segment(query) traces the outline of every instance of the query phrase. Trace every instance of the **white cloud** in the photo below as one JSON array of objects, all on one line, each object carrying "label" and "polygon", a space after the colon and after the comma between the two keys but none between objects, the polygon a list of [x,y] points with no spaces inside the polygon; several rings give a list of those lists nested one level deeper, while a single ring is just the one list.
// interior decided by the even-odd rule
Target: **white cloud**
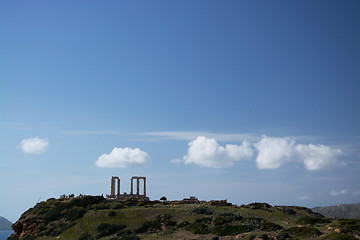
[{"label": "white cloud", "polygon": [[149,159],[149,154],[146,152],[142,151],[138,148],[134,148],[134,149],[126,147],[127,148],[117,148],[115,147],[110,154],[102,154],[98,159],[95,164],[99,167],[112,168],[125,168],[131,165],[136,164],[142,164],[148,161]]},{"label": "white cloud", "polygon": [[275,138],[266,136],[262,136],[261,140],[253,145],[258,150],[258,154],[256,160],[257,165],[259,169],[274,169],[279,167],[288,161],[298,161],[303,162],[307,170],[316,170],[324,168],[335,163],[338,156],[342,155],[342,151],[340,149],[329,147],[331,146],[308,144],[310,145],[300,144],[295,144],[295,141],[291,139],[286,137],[282,138]]},{"label": "white cloud", "polygon": [[334,190],[331,190],[330,194],[333,196],[345,195],[348,191],[347,189],[343,189],[338,191]]},{"label": "white cloud", "polygon": [[275,138],[264,136],[259,142],[254,144],[255,148],[258,150],[258,155],[256,159],[256,162],[259,169],[272,169],[280,167],[285,161],[289,160],[292,155],[293,155],[293,151],[294,141],[287,138]]},{"label": "white cloud", "polygon": [[309,196],[305,195],[301,196],[298,198],[303,201],[311,199]]},{"label": "white cloud", "polygon": [[[294,141],[300,139],[304,140],[307,138],[285,137],[271,137],[264,135],[260,138],[253,135],[241,134],[214,134],[222,139],[231,139],[239,141],[247,136],[249,137],[253,144],[249,144],[248,140],[242,140],[242,145],[233,145],[229,144],[222,146],[217,143],[217,138],[208,136],[213,134],[209,134],[205,136],[197,136],[194,141],[189,142],[188,154],[181,159],[174,159],[170,162],[174,163],[184,162],[186,164],[193,163],[201,166],[219,168],[232,165],[236,161],[252,157],[254,153],[254,147],[257,151],[256,162],[258,169],[274,169],[278,168],[287,162],[298,162],[303,163],[306,169],[312,171],[322,169],[335,164],[339,156],[344,155],[341,149],[325,145],[303,144],[298,144]],[[150,133],[143,133],[143,135],[154,136],[178,140],[183,140],[194,136],[195,132],[154,132]]]},{"label": "white cloud", "polygon": [[309,170],[317,170],[326,167],[335,163],[336,161],[336,157],[342,154],[342,151],[339,149],[335,149],[328,146],[322,145],[315,145],[311,144],[307,145],[300,144],[295,147],[296,152],[300,158],[304,163],[305,167]]},{"label": "white cloud", "polygon": [[237,161],[250,158],[253,154],[253,151],[250,146],[249,142],[243,141],[241,145],[226,144],[225,147],[219,145],[214,138],[209,138],[202,136],[198,136],[195,140],[191,141],[188,145],[189,146],[188,153],[183,158],[184,164],[194,164],[202,166],[216,168],[220,168],[233,165]]},{"label": "white cloud", "polygon": [[46,151],[49,145],[49,143],[47,139],[43,139],[38,137],[34,137],[36,138],[32,138],[24,139],[22,140],[19,147],[21,148],[24,153],[31,154],[40,154]]},{"label": "white cloud", "polygon": [[174,159],[170,160],[170,162],[175,164],[183,162],[181,161],[183,160],[176,158],[178,159]]}]

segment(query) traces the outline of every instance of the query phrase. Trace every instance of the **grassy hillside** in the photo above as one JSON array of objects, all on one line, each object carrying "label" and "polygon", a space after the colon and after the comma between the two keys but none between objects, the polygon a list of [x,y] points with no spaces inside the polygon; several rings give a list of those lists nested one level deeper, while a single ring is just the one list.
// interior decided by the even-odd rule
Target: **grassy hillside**
[{"label": "grassy hillside", "polygon": [[13,226],[15,232],[10,239],[78,239],[82,240],[91,239],[115,240],[120,239],[261,239],[300,239],[359,239],[360,229],[360,220],[334,220],[325,218],[321,215],[303,207],[290,207],[282,206],[274,207],[264,203],[257,203],[241,206],[212,206],[208,203],[186,204],[179,202],[139,202],[135,201],[119,202],[107,201],[101,197],[86,196],[81,198],[67,199],[50,199],[45,202],[38,203],[35,207],[27,210]]}]

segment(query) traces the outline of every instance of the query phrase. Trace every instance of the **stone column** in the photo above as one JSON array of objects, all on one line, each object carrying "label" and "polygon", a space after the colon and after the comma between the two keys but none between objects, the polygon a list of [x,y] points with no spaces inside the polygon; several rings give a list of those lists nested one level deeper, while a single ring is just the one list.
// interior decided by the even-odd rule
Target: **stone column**
[{"label": "stone column", "polygon": [[137,181],[137,195],[139,195],[139,182],[140,182],[138,177],[137,179],[136,177]]},{"label": "stone column", "polygon": [[146,177],[144,177],[143,180],[144,187],[144,191],[143,192],[145,198],[146,196]]},{"label": "stone column", "polygon": [[120,194],[120,178],[117,178],[118,182],[117,191],[117,196],[121,195]]},{"label": "stone column", "polygon": [[131,187],[130,194],[133,195],[133,178],[131,178]]},{"label": "stone column", "polygon": [[114,177],[112,177],[111,182],[111,192],[110,196],[113,197],[114,197],[115,193],[115,186],[114,185],[115,181]]}]

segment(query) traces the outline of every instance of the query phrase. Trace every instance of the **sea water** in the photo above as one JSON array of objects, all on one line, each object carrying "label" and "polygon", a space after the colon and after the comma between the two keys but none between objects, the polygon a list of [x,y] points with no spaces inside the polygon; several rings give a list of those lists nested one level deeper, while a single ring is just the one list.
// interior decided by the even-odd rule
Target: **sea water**
[{"label": "sea water", "polygon": [[12,235],[13,231],[14,230],[0,230],[0,240],[5,240]]}]

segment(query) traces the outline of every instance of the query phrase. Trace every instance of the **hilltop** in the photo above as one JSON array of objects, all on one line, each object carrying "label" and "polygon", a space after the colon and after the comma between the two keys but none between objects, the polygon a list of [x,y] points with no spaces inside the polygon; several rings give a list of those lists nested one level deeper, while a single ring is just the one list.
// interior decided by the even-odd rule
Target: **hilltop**
[{"label": "hilltop", "polygon": [[10,221],[5,218],[1,216],[0,217],[0,230],[11,230],[11,227],[12,223]]},{"label": "hilltop", "polygon": [[338,218],[358,219],[360,219],[360,203],[355,203],[357,204],[342,204],[334,206],[322,207],[318,207],[311,209],[315,212],[317,212],[327,217]]},{"label": "hilltop", "polygon": [[359,239],[360,227],[360,220],[337,219],[337,220],[326,218],[308,208],[293,206],[272,206],[266,203],[253,203],[248,205],[236,206],[222,202],[217,202],[216,206],[209,202],[186,203],[182,201],[171,202],[165,201],[139,201],[133,200],[121,201],[107,200],[100,196],[84,196],[71,199],[50,199],[39,203],[25,212],[13,226],[14,234],[8,239],[77,239],[81,240],[100,239],[106,240],[129,239],[247,239],[307,239]]}]

